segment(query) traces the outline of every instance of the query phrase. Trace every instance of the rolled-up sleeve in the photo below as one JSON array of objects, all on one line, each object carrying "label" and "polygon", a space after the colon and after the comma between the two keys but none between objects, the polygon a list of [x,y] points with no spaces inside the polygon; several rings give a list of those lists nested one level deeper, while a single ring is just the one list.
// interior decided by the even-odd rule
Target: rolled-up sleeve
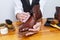
[{"label": "rolled-up sleeve", "polygon": [[20,0],[16,0],[15,3],[15,15],[18,13],[22,13],[23,11],[23,9],[22,4]]}]

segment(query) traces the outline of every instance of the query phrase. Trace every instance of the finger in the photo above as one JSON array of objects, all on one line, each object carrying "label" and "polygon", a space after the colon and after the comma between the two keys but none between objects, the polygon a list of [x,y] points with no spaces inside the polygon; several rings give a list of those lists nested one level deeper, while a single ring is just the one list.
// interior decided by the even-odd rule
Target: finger
[{"label": "finger", "polygon": [[31,15],[26,14],[22,14],[21,13],[20,18],[25,19],[29,17]]},{"label": "finger", "polygon": [[40,28],[41,22],[38,22],[32,27],[35,29],[37,29],[39,26]]},{"label": "finger", "polygon": [[24,35],[29,36],[35,34],[37,32],[29,32]]},{"label": "finger", "polygon": [[26,22],[29,18],[31,16],[26,13],[22,13],[21,15],[20,13],[19,20],[22,22]]},{"label": "finger", "polygon": [[37,29],[29,29],[29,31],[37,32]]}]

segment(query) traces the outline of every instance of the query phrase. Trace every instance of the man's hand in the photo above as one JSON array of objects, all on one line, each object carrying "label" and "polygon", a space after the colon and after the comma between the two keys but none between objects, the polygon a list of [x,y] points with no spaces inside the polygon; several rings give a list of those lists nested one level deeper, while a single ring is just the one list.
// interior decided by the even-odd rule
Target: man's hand
[{"label": "man's hand", "polygon": [[34,34],[38,32],[39,32],[41,26],[41,22],[37,22],[33,27],[33,29],[29,29],[30,32],[26,33],[25,36],[33,35]]},{"label": "man's hand", "polygon": [[33,31],[38,32],[39,31],[41,26],[41,22],[37,22],[33,27],[33,29],[29,29],[29,31],[32,31],[35,32]]},{"label": "man's hand", "polygon": [[27,13],[23,12],[24,13],[18,13],[17,15],[17,19],[20,21],[25,23],[29,18],[30,17],[30,13],[28,11]]}]

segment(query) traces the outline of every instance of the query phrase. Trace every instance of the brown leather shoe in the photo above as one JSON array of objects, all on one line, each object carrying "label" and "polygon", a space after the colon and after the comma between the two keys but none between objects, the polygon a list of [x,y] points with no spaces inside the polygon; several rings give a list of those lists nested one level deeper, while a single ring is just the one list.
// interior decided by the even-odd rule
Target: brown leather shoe
[{"label": "brown leather shoe", "polygon": [[33,28],[34,24],[36,24],[37,20],[41,18],[42,18],[42,14],[40,8],[40,6],[38,5],[36,5],[32,8],[33,14],[27,21],[27,22],[22,24],[19,28],[19,34],[22,33],[22,34],[26,34],[27,33],[29,28]]},{"label": "brown leather shoe", "polygon": [[55,16],[55,20],[56,18],[60,23],[60,7],[56,7],[56,12],[54,16]]}]

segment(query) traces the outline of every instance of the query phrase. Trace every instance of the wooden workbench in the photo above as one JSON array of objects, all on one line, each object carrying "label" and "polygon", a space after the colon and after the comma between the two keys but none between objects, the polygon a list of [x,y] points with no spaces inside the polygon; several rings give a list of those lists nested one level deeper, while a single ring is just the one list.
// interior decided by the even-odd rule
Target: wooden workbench
[{"label": "wooden workbench", "polygon": [[[40,29],[39,33],[36,34],[29,37],[24,37],[22,38],[18,36],[18,28],[20,28],[16,26],[16,23],[14,23],[15,27],[16,27],[16,31],[14,32],[10,32],[6,35],[1,35],[0,33],[0,40],[60,40],[60,30],[56,29],[57,28],[47,27],[42,25],[41,27],[41,31]],[[45,22],[45,18],[43,21]]]}]

